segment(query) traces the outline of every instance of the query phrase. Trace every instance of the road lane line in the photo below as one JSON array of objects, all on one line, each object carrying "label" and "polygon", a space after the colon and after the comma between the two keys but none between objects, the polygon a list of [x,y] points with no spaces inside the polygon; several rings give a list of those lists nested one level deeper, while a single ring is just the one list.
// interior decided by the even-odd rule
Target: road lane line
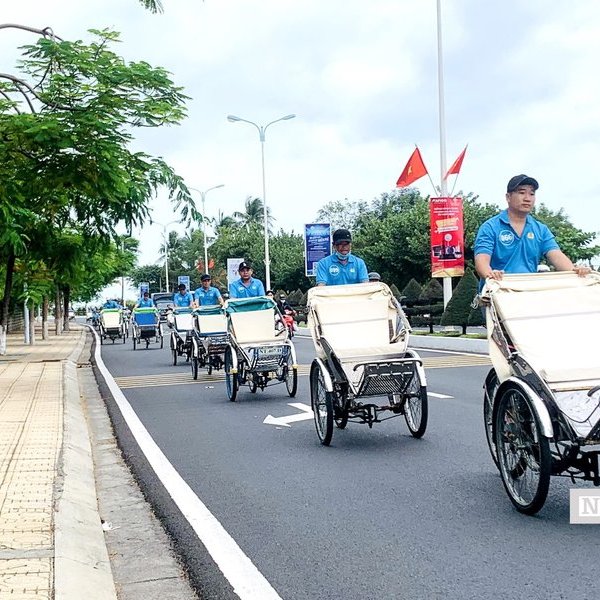
[{"label": "road lane line", "polygon": [[243,600],[282,600],[280,596],[220,523],[197,496],[164,455],[125,397],[105,365],[101,357],[99,339],[96,332],[91,328],[96,339],[95,358],[97,366],[104,378],[126,422],[145,456],[173,500],[238,596]]}]

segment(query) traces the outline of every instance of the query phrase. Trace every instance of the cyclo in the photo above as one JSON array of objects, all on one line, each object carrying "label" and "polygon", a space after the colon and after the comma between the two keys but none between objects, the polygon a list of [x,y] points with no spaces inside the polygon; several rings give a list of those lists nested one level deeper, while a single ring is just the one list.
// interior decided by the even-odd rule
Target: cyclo
[{"label": "cyclo", "polygon": [[100,313],[100,327],[99,332],[101,345],[108,337],[114,343],[116,339],[122,339],[124,344],[126,341],[126,328],[121,309],[116,308],[112,309],[102,309]]},{"label": "cyclo", "polygon": [[285,382],[287,391],[290,397],[295,396],[297,389],[297,364],[295,348],[288,336],[286,328],[276,327],[282,322],[281,315],[275,302],[270,298],[261,296],[256,298],[234,299],[228,300],[225,307],[228,323],[229,341],[225,351],[225,367],[226,389],[228,397],[233,403],[236,399],[240,385],[247,384],[251,393],[255,393],[258,387],[262,392],[271,381]]},{"label": "cyclo", "polygon": [[160,348],[163,349],[163,336],[159,318],[159,313],[156,308],[148,307],[138,307],[133,310],[131,322],[132,324],[132,332],[133,350],[136,350],[137,346],[144,340],[146,344],[147,349],[153,338],[156,343],[160,342]]},{"label": "cyclo", "polygon": [[194,328],[192,313],[193,309],[186,307],[178,307],[173,309],[167,315],[167,325],[171,328],[170,341],[170,348],[172,355],[172,364],[176,367],[179,356],[185,356],[187,362],[190,360],[192,353],[192,336]]},{"label": "cyclo", "polygon": [[193,379],[197,379],[199,367],[207,367],[209,376],[214,369],[221,369],[224,364],[224,353],[228,342],[227,321],[223,307],[216,305],[211,306],[201,306],[193,311],[193,324],[194,328],[191,340],[192,345],[191,364]]},{"label": "cyclo", "polygon": [[[311,401],[317,433],[322,445],[329,445],[332,439],[334,421],[339,429],[344,429],[349,421],[366,424],[371,428],[373,424],[403,414],[411,434],[417,438],[422,437],[426,430],[428,415],[428,403],[425,372],[419,355],[408,347],[410,327],[403,311],[386,284],[379,282],[360,284],[314,287],[308,291],[308,322],[317,355],[311,364],[310,377]],[[390,413],[384,419],[382,413]]]},{"label": "cyclo", "polygon": [[484,420],[488,444],[493,459],[500,472],[505,490],[516,509],[524,514],[534,514],[542,508],[547,497],[551,475],[569,477],[573,483],[583,480],[600,487],[600,363],[598,356],[598,341],[600,337],[600,274],[594,272],[582,278],[572,272],[505,275],[501,281],[487,280],[480,296],[487,305],[487,324],[490,356],[493,366],[484,383]]}]

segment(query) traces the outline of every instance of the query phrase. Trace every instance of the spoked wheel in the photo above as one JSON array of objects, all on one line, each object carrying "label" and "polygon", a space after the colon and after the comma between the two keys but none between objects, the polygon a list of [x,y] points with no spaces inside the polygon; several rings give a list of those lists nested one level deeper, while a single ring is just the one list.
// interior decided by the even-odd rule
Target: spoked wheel
[{"label": "spoked wheel", "polygon": [[198,376],[198,371],[199,363],[198,359],[194,356],[191,360],[191,364],[192,376],[194,380],[197,380]]},{"label": "spoked wheel", "polygon": [[542,434],[539,420],[529,399],[518,385],[510,385],[502,393],[498,402],[494,432],[500,472],[504,486],[513,504],[519,512],[531,515],[536,513],[543,507],[548,493],[551,470],[551,458],[549,440]]},{"label": "spoked wheel", "polygon": [[333,433],[334,410],[333,407],[333,393],[326,390],[322,373],[319,365],[316,361],[311,365],[310,382],[311,404],[313,412],[316,429],[319,438],[322,444],[328,446],[331,441]]},{"label": "spoked wheel", "polygon": [[228,397],[230,401],[235,402],[239,386],[239,382],[238,378],[237,373],[231,373],[231,370],[233,367],[232,350],[229,346],[225,352],[225,371],[226,389]]},{"label": "spoked wheel", "polygon": [[208,374],[211,375],[213,370],[213,357],[209,355],[208,357],[207,368]]},{"label": "spoked wheel", "polygon": [[137,341],[135,336],[132,337],[133,343],[133,349],[135,352],[137,345]]},{"label": "spoked wheel", "polygon": [[164,341],[164,336],[160,335],[160,349],[163,349]]},{"label": "spoked wheel", "polygon": [[290,397],[294,397],[297,391],[298,377],[297,368],[294,368],[293,364],[293,360],[291,352],[288,353],[287,363],[284,368],[285,372],[285,381],[287,392]]},{"label": "spoked wheel", "polygon": [[496,446],[493,433],[493,404],[495,393],[499,383],[495,369],[491,369],[486,378],[484,386],[483,412],[486,437],[489,450],[495,465],[499,469]]},{"label": "spoked wheel", "polygon": [[346,402],[342,402],[337,404],[334,408],[334,418],[336,426],[340,429],[344,429],[347,425],[349,416],[349,408]]},{"label": "spoked wheel", "polygon": [[416,438],[421,438],[424,434],[427,426],[428,416],[428,400],[426,387],[421,385],[421,381],[417,371],[415,371],[412,380],[405,393],[406,395],[404,406],[404,413],[406,422],[412,436]]},{"label": "spoked wheel", "polygon": [[177,366],[178,356],[177,343],[175,339],[174,340],[174,336],[172,333],[170,340],[170,345],[172,356],[172,362],[173,366]]}]

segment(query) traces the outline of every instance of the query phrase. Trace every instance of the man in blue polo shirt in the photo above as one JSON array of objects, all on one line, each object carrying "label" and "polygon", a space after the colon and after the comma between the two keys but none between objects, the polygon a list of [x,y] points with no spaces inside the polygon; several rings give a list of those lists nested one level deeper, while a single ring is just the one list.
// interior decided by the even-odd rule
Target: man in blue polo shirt
[{"label": "man in blue polo shirt", "polygon": [[185,284],[181,283],[178,287],[179,292],[174,295],[173,301],[176,308],[185,307],[193,307],[193,295],[189,292],[187,292]]},{"label": "man in blue polo shirt", "polygon": [[504,273],[536,273],[540,260],[544,257],[558,271],[575,271],[580,277],[590,272],[589,267],[574,266],[572,262],[560,249],[553,235],[547,226],[537,220],[530,214],[535,204],[536,192],[539,187],[537,180],[524,174],[513,176],[508,182],[506,197],[508,208],[497,215],[484,222],[479,229],[476,237],[474,249],[476,270],[481,279],[480,290],[487,278],[502,279]]},{"label": "man in blue polo shirt", "polygon": [[215,287],[211,286],[211,277],[208,273],[201,276],[201,287],[195,290],[194,294],[196,306],[223,305],[223,300],[220,291]]},{"label": "man in blue polo shirt", "polygon": [[253,271],[249,263],[244,261],[239,264],[238,271],[241,277],[229,285],[229,293],[231,298],[245,298],[256,297],[265,295],[265,291],[263,283],[259,280],[252,277]]},{"label": "man in blue polo shirt", "polygon": [[155,307],[154,301],[149,297],[149,293],[148,291],[144,291],[142,296],[138,301],[134,307],[134,309],[137,308],[146,308]]},{"label": "man in blue polo shirt", "polygon": [[351,252],[351,248],[352,238],[349,230],[345,229],[338,229],[333,233],[332,240],[333,250],[332,254],[322,259],[317,263],[316,272],[316,282],[318,286],[329,285],[340,285],[347,284],[364,283],[369,281],[368,272],[365,263],[361,258],[354,256]]}]

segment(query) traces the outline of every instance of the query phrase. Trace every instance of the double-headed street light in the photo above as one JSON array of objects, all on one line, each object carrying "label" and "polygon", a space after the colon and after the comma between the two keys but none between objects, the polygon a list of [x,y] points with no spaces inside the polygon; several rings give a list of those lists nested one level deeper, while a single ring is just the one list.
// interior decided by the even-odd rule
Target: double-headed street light
[{"label": "double-headed street light", "polygon": [[165,271],[166,287],[166,291],[169,292],[169,284],[168,261],[168,252],[169,242],[167,236],[167,226],[181,222],[176,220],[165,224],[160,223],[156,221],[152,221],[152,224],[156,224],[163,227],[163,235],[165,251]]},{"label": "double-headed street light", "polygon": [[268,228],[268,217],[265,178],[265,167],[264,150],[266,129],[271,125],[280,121],[287,120],[295,118],[296,114],[290,114],[270,122],[263,126],[248,120],[232,115],[228,115],[227,119],[231,122],[242,122],[249,123],[258,129],[261,146],[262,172],[263,196],[264,237],[265,257],[265,283],[266,289],[271,289],[270,272],[269,237]]},{"label": "double-headed street light", "polygon": [[224,187],[224,184],[219,184],[219,185],[206,189],[208,190],[203,191],[190,187],[188,189],[198,192],[201,196],[202,206],[203,231],[204,245],[204,261],[205,273],[209,274],[208,256],[207,247],[206,224],[205,198],[209,191],[220,188]]}]

